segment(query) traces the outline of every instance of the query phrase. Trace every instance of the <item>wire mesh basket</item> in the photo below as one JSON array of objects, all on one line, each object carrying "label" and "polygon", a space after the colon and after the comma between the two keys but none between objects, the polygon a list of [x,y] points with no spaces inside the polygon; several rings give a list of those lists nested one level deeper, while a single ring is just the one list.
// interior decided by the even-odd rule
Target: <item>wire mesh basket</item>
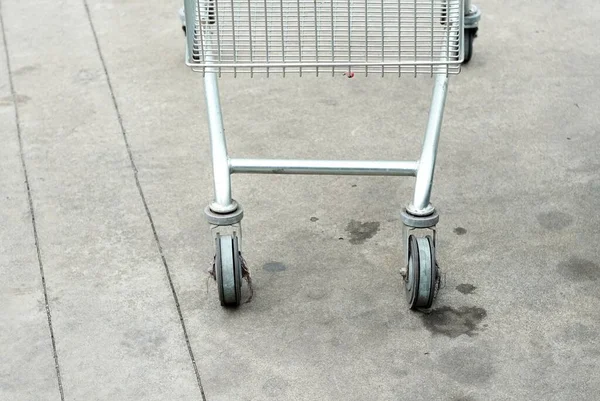
[{"label": "wire mesh basket", "polygon": [[311,73],[345,74],[364,73],[411,75],[455,74],[459,72],[462,59],[463,13],[462,0],[185,0],[187,35],[187,64],[201,72],[262,74]]}]

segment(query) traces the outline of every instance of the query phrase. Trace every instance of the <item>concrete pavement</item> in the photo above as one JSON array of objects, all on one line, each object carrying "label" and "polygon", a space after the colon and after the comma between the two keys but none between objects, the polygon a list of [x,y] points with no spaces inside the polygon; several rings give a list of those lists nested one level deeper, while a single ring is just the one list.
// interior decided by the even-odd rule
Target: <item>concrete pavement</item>
[{"label": "concrete pavement", "polygon": [[[211,237],[201,211],[211,197],[212,185],[201,77],[182,64],[183,40],[177,20],[178,1],[42,1],[34,3],[1,0],[4,44],[0,56],[0,219],[0,361],[0,399],[31,400],[565,400],[595,400],[600,389],[600,329],[598,197],[600,193],[599,133],[600,37],[596,34],[600,6],[594,2],[478,2],[484,13],[472,63],[451,80],[432,199],[440,213],[438,256],[446,281],[430,315],[408,312],[397,271],[402,254],[399,209],[409,200],[413,183],[409,178],[237,176],[233,179],[234,196],[244,207],[244,253],[252,272],[256,296],[236,311],[220,309],[215,287],[206,272],[212,261]],[[359,78],[225,78],[220,81],[229,149],[234,156],[381,159],[415,158],[418,154],[430,95],[430,79]]]}]

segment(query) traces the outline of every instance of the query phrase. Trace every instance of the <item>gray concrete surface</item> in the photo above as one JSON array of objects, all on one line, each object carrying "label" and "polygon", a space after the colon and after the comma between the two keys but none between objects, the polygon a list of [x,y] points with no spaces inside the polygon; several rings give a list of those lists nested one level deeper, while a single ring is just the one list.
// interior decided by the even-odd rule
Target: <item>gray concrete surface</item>
[{"label": "gray concrete surface", "polygon": [[[211,237],[201,211],[211,197],[211,178],[201,77],[189,71],[182,61],[183,42],[176,15],[179,1],[0,1],[6,47],[0,52],[0,270],[0,399],[15,400],[555,400],[596,400],[600,391],[600,291],[599,243],[600,149],[599,3],[592,1],[478,2],[484,13],[472,63],[451,81],[432,198],[440,212],[438,255],[446,282],[430,315],[408,312],[397,271],[401,255],[400,207],[410,199],[412,180],[394,178],[234,176],[234,197],[244,205],[244,252],[253,274],[255,297],[236,311],[221,310],[214,286],[206,272],[212,261]],[[223,109],[231,154],[241,156],[389,159],[417,157],[430,96],[429,79],[324,78],[222,79]]]},{"label": "gray concrete surface", "polygon": [[[0,186],[1,190],[0,201],[0,265],[3,278],[0,282],[0,372],[0,393],[3,399],[33,400],[38,399],[56,400],[60,398],[57,389],[51,340],[45,308],[45,302],[37,256],[34,235],[29,212],[29,200],[25,189],[15,117],[15,110],[11,93],[4,46],[0,55],[0,152]],[[24,101],[26,97],[20,95],[19,100]]]}]

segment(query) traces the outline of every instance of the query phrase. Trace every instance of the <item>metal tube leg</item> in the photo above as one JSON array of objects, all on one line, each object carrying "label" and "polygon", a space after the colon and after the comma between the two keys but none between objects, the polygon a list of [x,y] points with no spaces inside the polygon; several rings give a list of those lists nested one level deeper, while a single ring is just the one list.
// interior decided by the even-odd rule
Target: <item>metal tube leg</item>
[{"label": "metal tube leg", "polygon": [[417,174],[413,202],[407,207],[407,211],[411,214],[417,216],[425,216],[433,213],[434,209],[430,202],[430,197],[441,127],[447,92],[448,81],[448,77],[444,75],[437,75],[435,81],[428,122],[418,169]]},{"label": "metal tube leg", "polygon": [[215,197],[210,206],[211,211],[224,214],[234,212],[237,208],[237,203],[231,199],[231,182],[226,143],[224,132],[217,77],[216,73],[212,72],[207,72],[204,77],[205,95],[208,113],[212,161],[214,184],[214,193]]},{"label": "metal tube leg", "polygon": [[464,2],[464,15],[468,15],[470,12],[471,4],[471,0],[463,0]]}]

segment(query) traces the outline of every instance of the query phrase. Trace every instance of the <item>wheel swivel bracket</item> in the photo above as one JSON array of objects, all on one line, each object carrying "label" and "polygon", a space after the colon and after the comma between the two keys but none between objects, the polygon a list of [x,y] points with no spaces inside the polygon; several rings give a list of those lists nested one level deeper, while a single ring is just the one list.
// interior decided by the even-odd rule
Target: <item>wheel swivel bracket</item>
[{"label": "wheel swivel bracket", "polygon": [[208,205],[204,210],[205,216],[209,224],[217,226],[228,226],[233,225],[238,223],[242,220],[243,216],[243,208],[238,204],[236,209],[229,213],[223,214],[212,211]]}]

